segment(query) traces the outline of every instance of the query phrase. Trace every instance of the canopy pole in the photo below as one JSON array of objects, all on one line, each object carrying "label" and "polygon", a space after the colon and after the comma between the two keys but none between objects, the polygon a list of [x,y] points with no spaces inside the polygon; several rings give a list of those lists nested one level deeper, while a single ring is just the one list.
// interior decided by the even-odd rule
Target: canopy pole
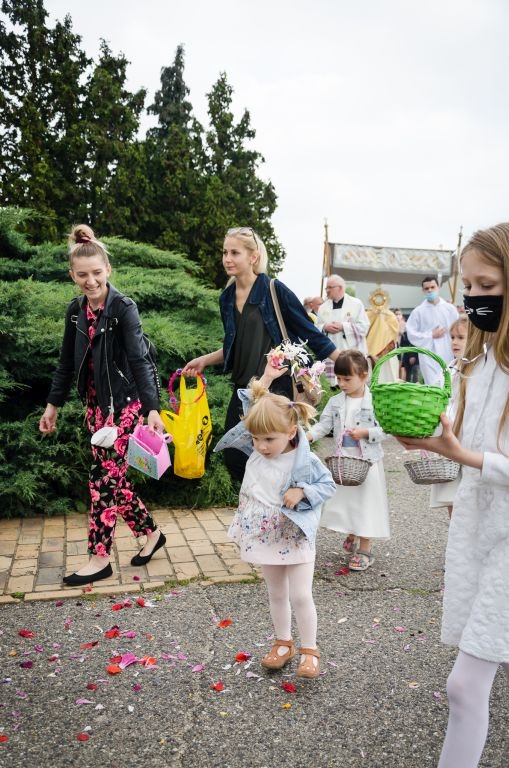
[{"label": "canopy pole", "polygon": [[462,224],[458,234],[458,241],[456,250],[456,254],[454,258],[454,266],[452,278],[452,286],[451,283],[451,277],[448,281],[451,295],[451,299],[452,303],[456,306],[456,297],[459,274],[459,261],[461,249],[462,235]]},{"label": "canopy pole", "polygon": [[324,286],[324,279],[330,276],[331,271],[330,258],[330,253],[328,237],[328,223],[326,217],[324,220],[324,242],[323,257],[322,272],[320,294],[323,298]]}]

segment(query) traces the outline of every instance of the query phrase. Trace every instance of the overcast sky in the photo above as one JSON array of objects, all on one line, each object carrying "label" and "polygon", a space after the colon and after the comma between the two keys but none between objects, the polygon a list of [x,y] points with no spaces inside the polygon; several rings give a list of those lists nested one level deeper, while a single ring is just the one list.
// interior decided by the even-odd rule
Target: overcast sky
[{"label": "overcast sky", "polygon": [[196,117],[206,124],[206,94],[223,70],[234,89],[234,106],[238,117],[247,107],[257,136],[252,146],[266,157],[260,173],[273,181],[279,201],[273,224],[289,255],[281,277],[300,297],[320,291],[324,218],[328,219],[330,241],[376,245],[455,249],[460,224],[467,238],[475,229],[508,220],[509,124],[509,3],[505,0],[302,0],[143,0],[44,0],[52,21],[69,13],[88,53],[96,56],[100,37],[106,39],[115,53],[123,52],[131,63],[128,70],[130,89],[148,88],[148,105],[159,86],[160,69],[172,64],[177,44],[185,45],[186,68],[185,75]]}]

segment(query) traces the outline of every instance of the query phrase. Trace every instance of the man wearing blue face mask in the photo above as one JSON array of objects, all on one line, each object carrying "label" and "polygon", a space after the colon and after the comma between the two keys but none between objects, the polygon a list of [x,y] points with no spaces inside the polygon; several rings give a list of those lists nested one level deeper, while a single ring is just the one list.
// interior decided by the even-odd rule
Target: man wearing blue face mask
[{"label": "man wearing blue face mask", "polygon": [[[445,363],[450,363],[453,358],[449,329],[451,325],[458,317],[458,313],[455,307],[440,297],[438,281],[435,276],[426,276],[422,282],[422,289],[425,297],[423,302],[412,311],[407,321],[406,328],[408,338],[411,344],[434,352],[444,359]],[[427,355],[419,355],[419,364],[425,384],[440,384],[442,378],[441,367]]]}]

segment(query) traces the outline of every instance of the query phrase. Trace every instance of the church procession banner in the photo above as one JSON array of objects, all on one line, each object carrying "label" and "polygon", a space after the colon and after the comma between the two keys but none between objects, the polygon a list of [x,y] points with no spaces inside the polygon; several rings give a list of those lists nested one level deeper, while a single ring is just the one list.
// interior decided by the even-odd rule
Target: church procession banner
[{"label": "church procession banner", "polygon": [[424,276],[431,274],[438,275],[440,283],[454,274],[455,258],[455,251],[370,246],[325,242],[325,274],[339,274],[348,281],[370,282],[418,286]]}]

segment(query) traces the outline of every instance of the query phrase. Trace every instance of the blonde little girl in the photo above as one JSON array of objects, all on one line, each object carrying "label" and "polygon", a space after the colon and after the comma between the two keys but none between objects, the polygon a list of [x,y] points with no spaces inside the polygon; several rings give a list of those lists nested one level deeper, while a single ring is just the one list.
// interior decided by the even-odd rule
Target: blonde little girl
[{"label": "blonde little girl", "polygon": [[307,436],[310,442],[320,439],[333,430],[334,442],[346,455],[361,456],[372,463],[365,481],[361,485],[353,487],[337,485],[335,495],[325,503],[320,526],[348,534],[343,543],[343,549],[351,554],[348,567],[353,571],[363,571],[370,567],[374,561],[371,544],[371,538],[390,538],[388,503],[383,463],[383,451],[380,443],[385,436],[375,419],[372,407],[371,394],[367,384],[369,369],[365,356],[359,350],[347,350],[340,353],[335,362],[334,370],[341,393],[330,398],[321,415],[319,422],[309,429]]},{"label": "blonde little girl", "polygon": [[287,368],[274,369],[269,363],[259,381],[253,380],[248,390],[239,390],[239,396],[247,413],[242,422],[225,435],[215,450],[234,446],[250,454],[240,492],[239,505],[228,534],[239,545],[241,559],[261,565],[268,593],[271,616],[276,637],[272,649],[262,658],[261,665],[270,670],[282,669],[296,653],[291,634],[291,609],[294,611],[301,644],[299,649],[300,661],[296,675],[305,678],[316,678],[320,672],[319,660],[320,654],[316,644],[317,618],[312,592],[316,535],[323,501],[335,493],[335,484],[329,471],[311,451],[299,419],[306,424],[316,411],[309,405],[290,401],[284,396],[271,393],[267,390],[273,380],[287,372]]}]

